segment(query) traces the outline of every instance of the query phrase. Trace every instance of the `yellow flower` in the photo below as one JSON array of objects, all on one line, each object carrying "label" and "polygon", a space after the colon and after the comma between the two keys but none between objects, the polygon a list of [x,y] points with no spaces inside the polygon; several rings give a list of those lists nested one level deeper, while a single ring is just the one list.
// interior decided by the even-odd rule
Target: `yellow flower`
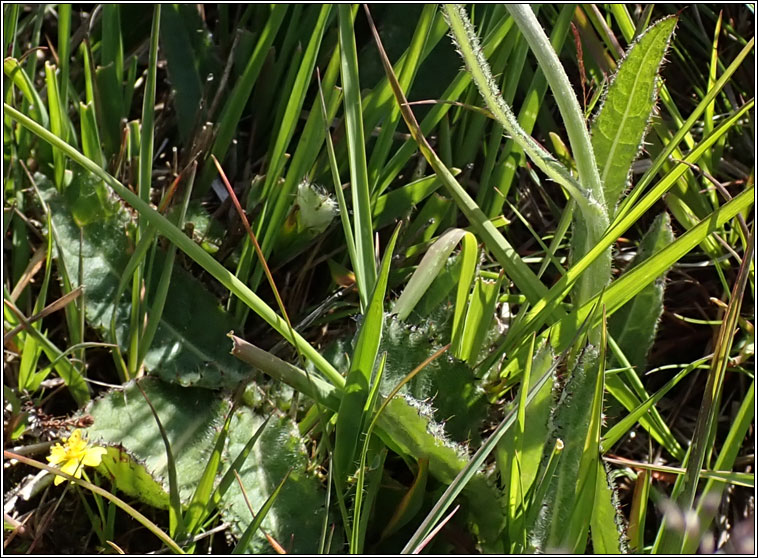
[{"label": "yellow flower", "polygon": [[[83,467],[88,466],[94,467],[98,466],[107,450],[102,447],[90,447],[88,441],[82,438],[82,429],[77,429],[67,438],[63,438],[64,445],[57,443],[51,448],[51,452],[47,459],[50,464],[58,467],[64,472],[81,479]],[[57,486],[66,480],[64,477],[57,475],[53,483]]]}]

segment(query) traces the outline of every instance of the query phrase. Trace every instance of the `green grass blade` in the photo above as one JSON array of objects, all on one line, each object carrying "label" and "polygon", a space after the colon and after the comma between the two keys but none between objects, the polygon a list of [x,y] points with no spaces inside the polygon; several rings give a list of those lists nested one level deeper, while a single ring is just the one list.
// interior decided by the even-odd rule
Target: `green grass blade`
[{"label": "green grass blade", "polygon": [[[418,146],[412,137],[400,147],[385,165],[376,191],[381,194],[388,188],[416,151]],[[513,21],[509,18],[503,18],[493,31],[488,34],[483,43],[482,49],[485,56],[490,56],[502,43],[505,38],[513,28]],[[421,121],[420,128],[423,134],[430,134],[450,110],[452,105],[446,102],[433,105],[426,117]],[[450,84],[441,95],[441,99],[448,101],[457,101],[471,83],[471,76],[469,72],[461,71]],[[441,31],[444,36],[447,27],[443,21]],[[433,42],[430,37],[429,43]]]},{"label": "green grass blade", "polygon": [[[369,453],[372,433],[371,429],[367,429],[359,459],[359,464],[356,482],[355,497],[353,508],[352,530],[350,532],[350,554],[361,554],[365,538],[367,522],[367,517],[362,517],[362,511],[364,506],[370,511],[371,502],[363,502],[366,472],[367,457]],[[384,352],[376,373],[364,410],[367,416],[373,415],[379,395],[379,390],[387,359],[387,352]],[[370,515],[366,512],[365,516]]]},{"label": "green grass blade", "polygon": [[[526,403],[528,391],[532,380],[532,365],[535,358],[528,358],[521,381],[518,396],[518,410],[516,426],[500,443],[496,450],[496,458],[502,458],[505,462],[501,470],[501,477],[505,485],[505,493],[508,500],[508,512],[509,516],[508,529],[509,536],[512,547],[517,540],[521,544],[522,548],[526,547],[523,519],[525,508],[525,493],[529,486],[522,483],[524,448],[524,438],[526,427],[526,416],[527,410]],[[534,356],[534,343],[536,336],[533,335],[529,353]]]},{"label": "green grass blade", "polygon": [[221,464],[222,454],[227,441],[229,428],[236,405],[232,405],[218,434],[212,451],[190,501],[184,517],[187,534],[191,536],[195,534],[196,530],[206,517],[208,510],[206,506],[210,503],[213,492],[213,486]]},{"label": "green grass blade", "polygon": [[[45,66],[45,72],[48,100],[48,108],[50,116],[50,131],[66,143],[68,137],[67,130],[67,119],[62,108],[56,75],[55,66],[46,61]],[[61,150],[53,148],[53,152],[55,184],[59,191],[63,191],[64,187],[64,176],[66,168],[66,163],[64,155]]]},{"label": "green grass blade", "polygon": [[19,322],[24,325],[25,331],[34,338],[54,367],[67,386],[78,405],[83,405],[90,399],[89,389],[87,384],[81,374],[65,356],[64,352],[60,350],[57,346],[28,322],[22,312],[11,303],[10,300],[4,298],[4,304],[12,310]]},{"label": "green grass blade", "polygon": [[468,232],[462,237],[461,256],[461,270],[456,292],[456,297],[455,308],[453,318],[451,338],[451,347],[454,355],[460,358],[462,343],[465,331],[465,324],[464,313],[466,312],[469,292],[474,278],[479,258],[479,252],[477,240],[473,234]]},{"label": "green grass blade", "polygon": [[35,88],[28,74],[16,59],[12,58],[6,58],[3,63],[4,67],[4,73],[22,93],[29,104],[32,117],[44,127],[48,128],[50,124],[48,113],[42,100]]},{"label": "green grass blade", "polygon": [[274,491],[265,502],[257,514],[254,515],[254,519],[246,529],[234,548],[231,554],[244,554],[253,536],[260,527],[267,514],[270,510],[279,495],[281,490],[289,477],[289,473],[287,473],[278,485]]},{"label": "green grass blade", "polygon": [[617,503],[608,476],[606,469],[601,461],[597,459],[596,464],[597,469],[596,476],[595,499],[591,514],[590,525],[593,550],[595,554],[618,554],[622,553],[620,541],[620,527],[616,524],[617,517],[620,513],[616,507]]},{"label": "green grass blade", "polygon": [[[648,352],[653,343],[659,319],[663,310],[663,296],[665,276],[662,276],[616,313],[608,326],[610,332],[638,374],[644,373]],[[636,256],[629,265],[629,269],[644,263],[645,259],[675,240],[668,214],[664,212],[657,217],[641,240]]]},{"label": "green grass blade", "polygon": [[139,383],[136,384],[148,405],[160,432],[165,447],[167,462],[166,466],[169,479],[169,493],[170,497],[169,516],[169,532],[172,537],[176,539],[180,539],[184,537],[185,531],[185,527],[179,491],[179,487],[176,467],[176,463],[167,433],[153,404]]},{"label": "green grass blade", "polygon": [[70,37],[71,17],[71,4],[60,4],[58,7],[58,56],[60,64],[60,82],[59,86],[61,105],[66,113],[68,109],[68,100],[69,94],[68,90],[69,82]]},{"label": "green grass blade", "polygon": [[241,76],[229,96],[219,119],[216,137],[200,177],[197,190],[197,195],[202,195],[207,191],[216,172],[214,165],[210,164],[210,154],[214,155],[219,161],[223,162],[229,147],[236,132],[240,119],[263,65],[268,52],[288,10],[288,5],[271,5],[269,17],[262,28],[254,50]]},{"label": "green grass blade", "polygon": [[[719,410],[722,388],[738,318],[747,284],[750,264],[754,248],[754,229],[753,229],[731,294],[730,301],[715,344],[714,355],[703,397],[703,402],[698,416],[687,462],[682,491],[678,496],[677,503],[685,512],[693,508],[697,488],[700,477],[699,473],[703,466],[708,452],[712,433]],[[683,543],[682,536],[671,525],[667,529],[664,522],[664,534],[659,547],[662,552],[681,552]],[[684,537],[688,536],[685,532]]]},{"label": "green grass blade", "polygon": [[[437,8],[437,4],[426,4],[423,8],[417,22],[401,68],[398,75],[398,80],[404,90],[409,90],[418,71],[424,47],[433,25]],[[394,135],[401,118],[399,106],[388,97],[389,108],[383,121],[380,134],[373,149],[368,165],[368,175],[373,197],[377,194],[376,187],[380,173],[385,163],[394,139]]]},{"label": "green grass blade", "polygon": [[18,19],[21,6],[20,4],[10,4],[3,8],[4,12],[3,45],[3,53],[8,53],[8,56],[15,57],[16,53],[16,34],[18,23]]},{"label": "green grass blade", "polygon": [[161,5],[155,5],[151,33],[147,76],[142,110],[138,178],[138,194],[145,202],[149,201],[151,182],[154,136],[155,108],[155,102],[157,75],[158,43],[160,32]]},{"label": "green grass blade", "polygon": [[[434,175],[416,180],[379,196],[373,206],[374,229],[380,229],[409,213],[412,207],[426,199],[442,185],[441,181]],[[460,169],[451,168],[451,172],[455,177],[460,173]]]},{"label": "green grass blade", "polygon": [[[150,347],[161,320],[170,284],[177,249],[176,245],[171,244],[167,251],[157,288],[153,299],[147,323],[140,341],[140,353],[138,361],[138,368],[141,366]],[[197,163],[193,162],[185,184],[185,194],[177,220],[176,226],[183,230],[185,217],[190,199],[194,182]]]},{"label": "green grass blade", "polygon": [[[746,395],[742,402],[723,445],[718,457],[713,466],[716,471],[730,470],[740,450],[742,442],[754,418],[755,410],[755,383],[753,380]],[[700,523],[701,529],[706,530],[716,516],[717,510],[708,503],[720,500],[727,482],[713,478],[709,478],[702,490],[696,509]],[[699,541],[686,538],[682,547],[683,553],[696,553]]]},{"label": "green grass blade", "polygon": [[418,302],[427,291],[429,287],[443,268],[454,248],[467,233],[462,229],[455,228],[448,231],[444,234],[429,248],[395,304],[393,310],[400,320],[405,320],[410,314]]},{"label": "green grass blade", "polygon": [[472,366],[479,362],[479,353],[490,328],[491,323],[494,318],[499,293],[504,277],[502,273],[495,282],[481,278],[476,278],[468,306],[460,342],[460,351],[455,356],[467,362]]},{"label": "green grass blade", "polygon": [[362,307],[365,311],[369,303],[369,295],[373,290],[377,278],[374,250],[367,163],[366,158],[361,97],[358,76],[357,54],[353,23],[352,8],[347,5],[338,5],[341,64],[341,74],[344,99],[345,122],[351,182],[353,220],[353,229],[356,235],[355,240],[356,258],[354,270]]},{"label": "green grass blade", "polygon": [[38,469],[47,471],[63,477],[72,482],[112,502],[144,526],[164,543],[169,548],[174,552],[178,554],[184,554],[183,550],[178,546],[174,540],[149,519],[124,501],[98,486],[73,476],[56,468],[29,458],[25,456],[15,454],[4,450],[4,458],[13,459]]},{"label": "green grass blade", "polygon": [[[701,242],[711,232],[753,205],[754,186],[751,186],[715,211],[710,216],[682,235],[678,239],[649,259],[645,265],[639,266],[612,283],[606,290],[603,297],[607,315],[611,315],[632,298],[648,284]],[[560,320],[539,335],[540,341],[550,338],[551,346],[558,352],[562,352],[569,347],[577,331],[578,325],[583,323],[591,313],[598,297],[595,297],[573,312]],[[512,357],[501,374],[506,376],[515,373],[524,366],[526,355],[525,343],[523,341],[517,350],[512,346],[508,349]],[[596,327],[598,323],[594,323],[589,327]]]},{"label": "green grass blade", "polygon": [[484,214],[479,207],[460,185],[449,170],[434,152],[424,137],[419,126],[393,73],[377,33],[374,28],[374,35],[382,55],[382,61],[393,88],[397,101],[401,107],[403,116],[411,132],[421,151],[473,227],[478,236],[484,240],[487,246],[508,275],[525,295],[530,302],[536,302],[548,292],[546,288]]},{"label": "green grass blade", "polygon": [[[311,79],[324,32],[332,6],[324,3],[319,11],[318,18],[311,33],[295,78],[282,119],[277,122],[278,132],[271,148],[265,182],[263,186],[263,206],[259,219],[258,235],[266,227],[261,246],[264,256],[269,256],[286,217],[286,213],[291,205],[291,195],[295,185],[292,179],[285,181],[284,187],[277,187],[276,185],[284,169],[286,160],[285,153],[295,132]],[[263,273],[262,266],[258,265],[251,285],[256,286]],[[314,140],[320,145],[322,137],[318,134]]]},{"label": "green grass blade", "polygon": [[[478,38],[463,8],[458,5],[445,5],[445,12],[457,45],[466,64],[490,111],[497,120],[522,148],[536,165],[551,178],[563,186],[583,208],[588,204],[584,197],[582,188],[564,167],[539,145],[520,127],[510,108],[505,103],[498,91],[490,72],[489,65],[484,57]],[[525,10],[517,11],[515,16],[512,10],[511,15],[520,26],[529,18],[526,9],[535,17],[528,6]],[[525,34],[528,40],[535,39],[537,35],[529,35]],[[602,191],[600,197],[594,196],[602,204]],[[547,49],[555,55],[548,42]],[[569,96],[576,100],[573,90]],[[590,188],[591,183],[585,185]],[[583,121],[580,127],[584,128]],[[517,15],[523,16],[521,20]]]},{"label": "green grass blade", "polygon": [[100,66],[96,70],[99,97],[98,102],[98,114],[101,118],[101,127],[105,150],[109,158],[118,154],[121,141],[121,120],[127,116],[123,105],[122,88],[123,66],[123,43],[121,25],[120,6],[113,4],[104,4],[102,18],[102,38],[100,48]]},{"label": "green grass blade", "polygon": [[359,332],[347,377],[336,425],[336,435],[334,451],[334,464],[339,486],[344,486],[347,476],[353,472],[353,464],[360,436],[365,426],[365,407],[368,397],[380,341],[384,320],[384,301],[392,256],[399,231],[399,226],[395,231],[385,250],[378,278],[365,313]]},{"label": "green grass blade", "polygon": [[[239,472],[244,464],[249,454],[265,429],[271,417],[269,415],[261,424],[242,449],[231,464],[229,468],[220,481],[208,500],[203,515],[207,517],[219,504],[235,480],[235,472]],[[191,506],[188,512],[188,516],[192,512]],[[230,411],[230,417],[234,414]]]},{"label": "green grass blade", "polygon": [[102,167],[104,164],[104,157],[101,148],[100,138],[94,104],[90,102],[86,104],[82,103],[79,104],[82,149],[83,154]]},{"label": "green grass blade", "polygon": [[607,431],[603,437],[602,442],[604,450],[609,451],[644,415],[650,411],[653,407],[667,392],[681,381],[687,374],[696,369],[703,363],[707,361],[710,357],[705,357],[692,363],[684,368],[672,378],[652,396],[643,402]]},{"label": "green grass blade", "polygon": [[339,166],[336,158],[329,126],[329,114],[327,110],[323,93],[322,84],[319,78],[319,96],[321,112],[323,119],[327,151],[334,189],[338,202],[342,226],[349,258],[355,269],[357,259],[354,234],[350,223],[349,210],[345,198],[339,173]]},{"label": "green grass blade", "polygon": [[341,383],[333,385],[317,377],[309,377],[306,371],[286,362],[230,333],[229,335],[233,342],[232,354],[254,367],[264,372],[270,376],[291,386],[300,392],[315,400],[320,402],[328,408],[335,411],[339,409],[340,391],[344,388],[345,380],[340,375]]}]

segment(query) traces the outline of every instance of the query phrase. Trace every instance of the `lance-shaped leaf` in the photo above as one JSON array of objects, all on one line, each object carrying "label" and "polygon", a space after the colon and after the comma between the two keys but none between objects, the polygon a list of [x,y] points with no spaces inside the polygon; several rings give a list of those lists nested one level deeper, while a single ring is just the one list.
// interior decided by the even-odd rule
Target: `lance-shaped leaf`
[{"label": "lance-shaped leaf", "polygon": [[[599,352],[592,346],[588,346],[583,352],[569,379],[551,419],[551,436],[553,440],[561,439],[565,445],[563,453],[530,535],[530,544],[538,551],[582,552],[586,544],[587,534],[595,498],[602,403],[604,351]],[[549,456],[545,455],[543,460],[547,462]]]},{"label": "lance-shaped leaf", "polygon": [[674,16],[662,20],[649,29],[630,47],[609,88],[603,103],[592,125],[591,138],[604,189],[606,203],[611,214],[627,184],[632,164],[640,152],[658,94],[657,77],[677,21]]},{"label": "lance-shaped leaf", "polygon": [[[643,373],[648,352],[652,344],[657,328],[657,324],[663,310],[664,273],[647,286],[630,301],[618,310],[609,321],[608,329],[630,363],[638,373]],[[637,253],[628,266],[629,271],[673,242],[674,238],[668,213],[663,213],[657,217],[640,243]]]}]

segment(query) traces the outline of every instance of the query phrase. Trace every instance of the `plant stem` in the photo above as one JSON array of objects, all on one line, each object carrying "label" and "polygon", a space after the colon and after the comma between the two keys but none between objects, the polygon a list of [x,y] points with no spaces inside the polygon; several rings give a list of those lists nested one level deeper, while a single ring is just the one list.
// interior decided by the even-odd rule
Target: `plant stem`
[{"label": "plant stem", "polygon": [[506,8],[515,21],[538,61],[539,67],[545,76],[552,91],[561,114],[576,162],[581,184],[596,202],[605,206],[602,186],[583,112],[579,105],[574,91],[562,65],[546,34],[540,25],[530,6],[525,4],[509,4]]}]

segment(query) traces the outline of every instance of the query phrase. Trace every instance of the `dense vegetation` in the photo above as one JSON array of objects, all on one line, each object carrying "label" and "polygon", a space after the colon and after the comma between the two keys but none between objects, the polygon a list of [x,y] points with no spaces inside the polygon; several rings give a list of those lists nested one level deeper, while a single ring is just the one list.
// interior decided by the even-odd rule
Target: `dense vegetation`
[{"label": "dense vegetation", "polygon": [[464,553],[591,552],[687,553],[750,549],[754,509],[754,14],[750,5],[726,5],[720,13],[705,5],[403,5],[8,5],[4,9],[3,199],[5,551],[14,553],[143,552]]}]

